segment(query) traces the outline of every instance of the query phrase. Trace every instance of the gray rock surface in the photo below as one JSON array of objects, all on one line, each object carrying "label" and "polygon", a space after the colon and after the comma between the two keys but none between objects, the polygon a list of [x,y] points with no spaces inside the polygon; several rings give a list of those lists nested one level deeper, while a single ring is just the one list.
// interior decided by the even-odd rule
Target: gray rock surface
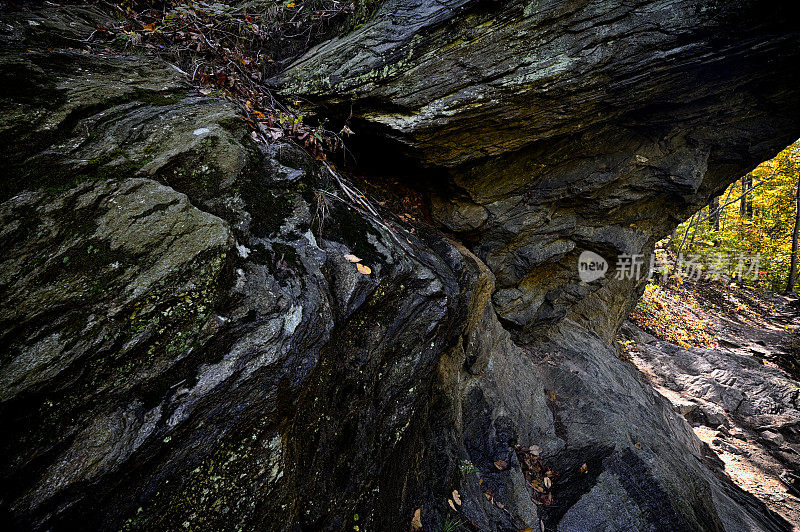
[{"label": "gray rock surface", "polygon": [[566,317],[587,323],[609,341],[635,296],[635,283],[610,280],[585,286],[573,274],[580,251],[594,251],[613,263],[620,254],[642,254],[647,265],[652,244],[729,183],[797,138],[798,96],[785,88],[797,82],[796,29],[786,25],[797,10],[782,2],[641,1],[622,4],[602,1],[542,2],[457,0],[432,3],[389,0],[381,3],[374,16],[358,30],[314,47],[274,81],[283,93],[317,103],[321,113],[347,118],[359,133],[392,139],[394,145],[381,144],[384,160],[394,150],[438,170],[437,188],[445,191],[446,202],[433,200],[434,216],[445,228],[474,244],[471,249],[496,274],[495,308],[505,324],[521,331],[520,338],[527,341],[548,325]]},{"label": "gray rock surface", "polygon": [[[658,385],[694,398],[700,401],[703,412],[713,412],[724,418],[726,413],[752,419],[752,425],[762,425],[771,416],[791,418],[800,418],[798,406],[798,383],[777,367],[766,364],[758,358],[723,349],[684,348],[654,338],[639,330],[635,331],[635,325],[626,324],[625,331],[646,341],[637,343],[637,356],[649,373],[655,377]],[[717,426],[721,423],[715,418],[709,420],[709,426]]]},{"label": "gray rock surface", "polygon": [[[637,281],[606,278],[586,286],[577,279],[576,257],[585,248],[606,255],[647,252],[652,242],[728,182],[798,136],[797,34],[785,12],[745,2],[638,2],[632,5],[451,1],[433,4],[392,0],[361,6],[362,25],[308,53],[278,81],[284,91],[325,104],[332,116],[351,107],[365,139],[393,138],[405,153],[437,168],[439,195],[431,199],[438,228],[406,225],[371,216],[324,192],[333,186],[312,160],[291,144],[256,147],[231,103],[198,96],[171,65],[153,57],[84,54],[68,47],[106,16],[95,8],[63,7],[1,14],[0,135],[9,153],[2,159],[1,381],[0,519],[22,529],[155,529],[406,530],[419,507],[425,530],[441,530],[447,521],[482,530],[517,530],[544,525],[550,530],[787,530],[789,525],[725,479],[685,422],[608,344],[636,297]],[[540,447],[540,459],[553,473],[553,505],[537,505],[515,446]],[[373,272],[364,276],[343,255],[356,254]],[[456,488],[464,504],[455,513],[446,502]]]},{"label": "gray rock surface", "polygon": [[[797,450],[800,442],[800,414],[797,402],[799,382],[778,366],[746,353],[748,349],[704,348],[684,348],[657,339],[627,321],[620,332],[633,341],[630,358],[650,381],[695,428],[698,434],[724,461],[726,471],[736,483],[756,495],[773,509],[794,523],[800,519],[800,505],[792,476],[800,466]],[[743,344],[758,341],[735,330],[728,333],[729,343]],[[771,352],[769,358],[775,360],[780,338],[774,339],[779,341],[765,343]],[[779,311],[773,321],[782,321]],[[714,335],[726,335],[721,330],[715,330]],[[764,329],[767,336],[776,334],[768,329]],[[783,331],[788,338],[791,332]]]}]

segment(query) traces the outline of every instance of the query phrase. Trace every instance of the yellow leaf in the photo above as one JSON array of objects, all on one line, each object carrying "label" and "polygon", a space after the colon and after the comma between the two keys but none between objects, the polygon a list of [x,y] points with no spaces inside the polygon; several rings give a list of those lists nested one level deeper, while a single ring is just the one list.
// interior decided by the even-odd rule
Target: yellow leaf
[{"label": "yellow leaf", "polygon": [[451,508],[453,511],[457,511],[457,510],[452,499],[448,499],[448,503]]},{"label": "yellow leaf", "polygon": [[456,504],[460,506],[462,504],[459,492],[456,490],[455,489],[452,493],[452,497]]},{"label": "yellow leaf", "polygon": [[371,268],[360,263],[356,263],[357,270],[362,274],[365,275],[370,275],[372,271]]},{"label": "yellow leaf", "polygon": [[416,529],[420,529],[422,528],[421,517],[421,508],[418,508],[415,512],[413,516],[411,524],[412,528]]}]

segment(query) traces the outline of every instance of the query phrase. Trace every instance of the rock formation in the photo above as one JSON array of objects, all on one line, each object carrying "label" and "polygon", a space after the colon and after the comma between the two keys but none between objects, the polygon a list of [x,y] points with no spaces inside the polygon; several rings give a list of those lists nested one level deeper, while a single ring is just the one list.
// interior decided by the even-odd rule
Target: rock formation
[{"label": "rock formation", "polygon": [[[350,121],[363,153],[380,148],[385,159],[418,162],[435,227],[373,215],[316,192],[330,185],[328,174],[291,143],[256,146],[231,103],[197,95],[180,71],[156,57],[82,53],[70,48],[108,18],[98,8],[53,6],[1,13],[0,136],[7,150],[2,159],[0,305],[2,458],[1,519],[25,529],[407,530],[418,507],[425,530],[441,530],[447,521],[478,530],[648,530],[789,530],[789,525],[725,479],[685,421],[609,344],[637,296],[641,282],[609,276],[591,283],[579,282],[576,257],[588,249],[614,261],[619,254],[649,254],[652,244],[729,183],[800,136],[800,37],[791,8],[779,2],[674,0],[630,3],[458,0],[433,3],[387,0],[361,4],[362,23],[310,50],[271,82],[281,93],[312,102],[319,116]],[[552,506],[535,504],[514,446],[535,446],[554,476]],[[356,254],[372,272],[363,276],[344,256]],[[463,502],[455,513],[447,503],[455,489]]]}]

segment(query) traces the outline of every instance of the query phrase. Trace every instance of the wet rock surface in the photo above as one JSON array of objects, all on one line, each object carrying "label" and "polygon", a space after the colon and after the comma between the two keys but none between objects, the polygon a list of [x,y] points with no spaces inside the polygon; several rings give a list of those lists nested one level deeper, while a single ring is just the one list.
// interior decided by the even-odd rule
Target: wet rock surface
[{"label": "wet rock surface", "polygon": [[[107,17],[94,8],[68,7],[1,14],[0,136],[9,154],[3,158],[0,359],[2,444],[0,518],[21,529],[174,529],[405,530],[420,507],[423,529],[440,530],[448,522],[478,530],[606,530],[788,530],[790,525],[726,479],[684,419],[608,344],[636,298],[638,283],[607,278],[588,285],[577,280],[576,257],[586,248],[610,258],[618,253],[646,253],[654,240],[720,188],[798,136],[797,34],[782,25],[787,13],[743,3],[641,3],[630,6],[457,2],[423,3],[383,1],[361,26],[309,53],[278,82],[284,91],[326,104],[333,117],[338,105],[351,106],[365,138],[390,138],[438,172],[431,208],[437,227],[370,215],[333,197],[329,175],[291,143],[255,146],[232,104],[198,95],[171,65],[154,57],[85,54],[68,45]],[[554,505],[539,505],[515,447],[535,447],[551,472]],[[356,255],[371,273],[363,274],[344,255]],[[446,502],[456,488],[462,496],[456,512]]]}]

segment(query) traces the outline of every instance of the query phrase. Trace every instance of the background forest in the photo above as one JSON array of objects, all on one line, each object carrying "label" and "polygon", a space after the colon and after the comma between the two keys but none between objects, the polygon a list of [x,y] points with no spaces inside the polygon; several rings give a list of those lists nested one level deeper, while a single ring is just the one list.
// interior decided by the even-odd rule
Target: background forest
[{"label": "background forest", "polygon": [[771,160],[763,163],[729,187],[725,192],[675,230],[671,237],[660,244],[674,257],[682,255],[687,262],[693,260],[703,272],[702,276],[719,280],[730,280],[742,285],[773,292],[798,291],[797,258],[799,188],[800,166],[800,141],[796,141]]}]

